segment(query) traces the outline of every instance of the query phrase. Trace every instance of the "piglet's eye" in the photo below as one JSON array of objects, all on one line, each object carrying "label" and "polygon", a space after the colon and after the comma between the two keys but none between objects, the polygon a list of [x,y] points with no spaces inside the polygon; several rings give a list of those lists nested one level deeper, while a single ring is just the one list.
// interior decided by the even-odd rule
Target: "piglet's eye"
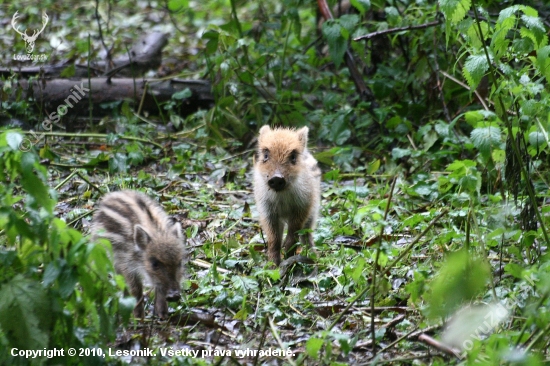
[{"label": "piglet's eye", "polygon": [[154,270],[158,270],[159,269],[161,265],[160,261],[156,258],[155,257],[151,257],[150,260],[151,265]]},{"label": "piglet's eye", "polygon": [[297,158],[297,154],[294,150],[292,153],[291,151],[290,157],[289,159],[292,164],[296,164]]}]

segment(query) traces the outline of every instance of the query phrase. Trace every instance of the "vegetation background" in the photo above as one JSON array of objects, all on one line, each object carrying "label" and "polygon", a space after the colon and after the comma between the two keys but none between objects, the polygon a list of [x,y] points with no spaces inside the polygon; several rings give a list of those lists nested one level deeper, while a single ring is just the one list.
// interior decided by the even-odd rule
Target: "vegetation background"
[{"label": "vegetation background", "polygon": [[[403,0],[328,1],[334,19],[324,21],[318,2],[294,0],[262,1],[217,0],[205,1],[73,1],[0,2],[0,66],[15,67],[11,54],[25,52],[25,44],[11,27],[14,12],[25,14],[24,24],[40,24],[43,10],[51,19],[33,52],[48,55],[48,65],[66,61],[68,77],[73,64],[104,58],[107,50],[120,55],[143,33],[158,31],[170,34],[161,68],[146,75],[210,80],[215,104],[184,117],[175,110],[189,98],[190,91],[178,93],[154,115],[138,113],[137,103],[125,101],[93,107],[107,115],[62,120],[50,133],[41,132],[28,150],[20,144],[38,133],[49,108],[24,97],[17,72],[1,73],[0,203],[0,364],[120,364],[127,362],[186,365],[243,364],[341,365],[346,364],[546,364],[550,339],[549,173],[550,81],[550,9],[545,1]],[[108,245],[90,243],[87,235],[94,203],[106,192],[123,188],[139,189],[156,198],[185,225],[191,252],[185,300],[174,304],[171,321],[159,322],[150,316],[143,323],[129,318],[135,301],[123,295],[124,281],[113,274]],[[280,272],[266,263],[265,248],[251,194],[250,173],[255,132],[263,125],[310,126],[310,148],[324,169],[321,219],[315,232],[316,251],[307,253],[315,264],[297,263]],[[11,357],[12,348],[35,350],[86,346],[88,354],[47,359]],[[167,348],[219,351],[209,357],[165,356],[159,350]],[[154,349],[155,357],[104,357],[107,350]],[[243,350],[291,350],[294,356],[252,355],[242,358],[228,351]]]}]

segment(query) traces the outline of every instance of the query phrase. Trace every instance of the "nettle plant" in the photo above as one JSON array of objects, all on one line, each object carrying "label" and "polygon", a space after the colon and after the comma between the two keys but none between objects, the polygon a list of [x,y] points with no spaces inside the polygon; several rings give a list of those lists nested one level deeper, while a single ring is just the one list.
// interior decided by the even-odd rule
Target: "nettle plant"
[{"label": "nettle plant", "polygon": [[[48,173],[46,168],[40,164],[38,155],[33,151],[21,151],[19,147],[24,138],[19,132],[6,131],[0,134],[0,244],[0,361],[14,362],[9,350],[13,348],[26,349],[47,349],[102,345],[114,336],[119,311],[128,319],[133,305],[126,300],[117,298],[118,290],[122,285],[109,276],[114,271],[105,245],[91,243],[78,231],[69,227],[64,221],[55,216],[56,192],[47,185]],[[63,361],[70,364],[78,358]],[[102,362],[103,358],[96,358],[93,362]]]},{"label": "nettle plant", "polygon": [[[548,83],[550,79],[550,48],[545,27],[536,10],[528,6],[516,5],[501,10],[496,19],[473,0],[440,0],[440,5],[446,19],[446,38],[448,47],[460,46],[461,56],[457,63],[472,92],[488,79],[489,90],[488,99],[476,95],[483,109],[466,113],[460,116],[473,127],[469,141],[479,152],[475,160],[457,160],[448,166],[449,175],[440,178],[440,193],[467,195],[464,246],[469,255],[457,255],[448,259],[431,285],[431,291],[425,296],[428,307],[428,315],[434,317],[446,317],[462,303],[482,295],[484,301],[506,303],[509,326],[501,327],[497,322],[487,329],[473,328],[471,333],[477,336],[464,335],[462,346],[469,344],[463,355],[470,363],[483,362],[493,363],[503,359],[536,364],[547,347],[550,328],[549,302],[550,288],[550,257],[547,252],[549,242],[547,230],[549,223],[544,199],[548,190],[547,172],[548,136],[550,125]],[[487,256],[501,258],[491,263],[503,268],[503,276],[494,277],[484,263]],[[474,276],[464,276],[464,269],[476,267],[479,273]],[[461,278],[460,283],[452,284],[452,278]],[[484,284],[490,283],[489,292]]]}]

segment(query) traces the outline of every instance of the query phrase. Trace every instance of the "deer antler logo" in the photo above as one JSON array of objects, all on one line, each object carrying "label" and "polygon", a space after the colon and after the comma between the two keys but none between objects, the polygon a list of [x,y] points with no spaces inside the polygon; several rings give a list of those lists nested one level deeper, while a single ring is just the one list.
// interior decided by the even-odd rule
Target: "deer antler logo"
[{"label": "deer antler logo", "polygon": [[18,10],[13,16],[11,24],[15,31],[20,34],[22,38],[26,43],[26,49],[29,54],[33,51],[37,37],[40,35],[45,28],[48,22],[48,17],[44,11],[42,17],[43,26],[39,31],[35,30],[31,36],[27,35],[26,28],[24,32],[19,31],[16,25],[16,20],[19,16],[18,15]]}]

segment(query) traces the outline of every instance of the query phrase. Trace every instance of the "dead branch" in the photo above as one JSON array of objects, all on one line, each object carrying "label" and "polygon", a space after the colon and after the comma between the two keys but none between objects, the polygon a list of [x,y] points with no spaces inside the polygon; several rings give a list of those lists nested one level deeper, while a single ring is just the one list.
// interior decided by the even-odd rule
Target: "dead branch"
[{"label": "dead branch", "polygon": [[442,352],[452,356],[457,356],[458,352],[431,337],[423,333],[418,336],[418,341],[420,341]]},{"label": "dead branch", "polygon": [[367,40],[378,36],[410,30],[422,29],[435,26],[442,23],[438,20],[433,22],[427,23],[420,25],[415,25],[403,27],[394,28],[375,32],[360,36],[353,39],[355,41],[363,40]]}]

